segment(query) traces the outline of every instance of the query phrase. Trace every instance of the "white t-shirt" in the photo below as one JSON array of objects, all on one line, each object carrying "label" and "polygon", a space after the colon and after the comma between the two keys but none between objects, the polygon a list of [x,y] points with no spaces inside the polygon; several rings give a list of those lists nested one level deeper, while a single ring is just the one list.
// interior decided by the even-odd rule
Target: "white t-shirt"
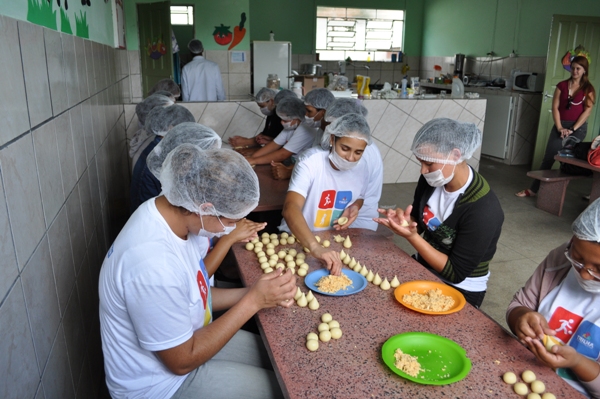
[{"label": "white t-shirt", "polygon": [[318,129],[316,129],[309,127],[302,123],[295,129],[284,129],[274,140],[274,142],[293,154],[297,154],[306,149],[311,147]]},{"label": "white t-shirt", "polygon": [[[368,175],[366,163],[361,160],[353,169],[346,171],[337,171],[331,165],[328,157],[329,151],[320,150],[301,160],[294,168],[288,191],[295,191],[306,199],[302,212],[309,228],[313,231],[331,230],[334,221],[340,217],[346,207],[358,200],[364,198],[368,182]],[[279,229],[290,232],[284,218]]]},{"label": "white t-shirt", "polygon": [[109,250],[102,265],[99,282],[101,332],[103,344],[107,385],[113,398],[134,398],[161,399],[171,397],[185,380],[186,376],[178,376],[169,371],[154,352],[175,347],[190,339],[194,331],[209,324],[212,319],[212,302],[208,276],[202,260],[208,250],[209,242],[208,238],[191,235],[184,241],[174,234],[156,207],[154,198],[141,205],[128,221]]},{"label": "white t-shirt", "polygon": [[276,138],[272,141],[281,146],[285,146],[288,142],[295,131],[297,129],[284,129],[275,137]]}]

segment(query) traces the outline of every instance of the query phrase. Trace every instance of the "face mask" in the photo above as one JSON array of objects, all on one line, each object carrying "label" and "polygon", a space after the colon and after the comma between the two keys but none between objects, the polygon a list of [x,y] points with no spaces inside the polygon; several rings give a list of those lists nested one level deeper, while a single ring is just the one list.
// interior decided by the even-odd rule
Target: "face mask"
[{"label": "face mask", "polygon": [[335,167],[341,171],[345,171],[349,170],[353,168],[357,165],[360,160],[352,162],[342,158],[336,151],[334,146],[330,152],[329,157],[329,158]]},{"label": "face mask", "polygon": [[210,238],[217,237],[221,237],[230,233],[236,228],[236,225],[232,226],[225,226],[221,221],[219,217],[217,215],[217,218],[222,227],[223,227],[224,231],[215,233],[216,232],[211,232],[204,229],[202,215],[200,215],[202,227],[198,233],[197,235],[200,236]]},{"label": "face mask", "polygon": [[445,185],[449,183],[453,179],[454,175],[454,170],[456,165],[454,165],[453,172],[448,177],[444,177],[442,170],[446,165],[442,168],[432,172],[424,174],[423,175],[429,185],[433,187],[440,187]]},{"label": "face mask", "polygon": [[291,130],[297,128],[295,127],[297,126],[293,125],[293,121],[288,121],[290,122],[282,122],[282,124],[284,128],[284,130]]},{"label": "face mask", "polygon": [[263,107],[261,108],[260,109],[261,113],[266,116],[268,116],[272,113],[271,112],[268,108],[269,107]]},{"label": "face mask", "polygon": [[580,272],[576,269],[574,267],[575,276],[577,280],[577,281],[583,290],[590,293],[600,293],[600,281],[594,280],[586,280],[581,277]]},{"label": "face mask", "polygon": [[321,124],[321,120],[315,120],[315,118],[319,113],[320,111],[315,115],[315,117],[305,117],[304,124],[312,128],[320,128]]}]

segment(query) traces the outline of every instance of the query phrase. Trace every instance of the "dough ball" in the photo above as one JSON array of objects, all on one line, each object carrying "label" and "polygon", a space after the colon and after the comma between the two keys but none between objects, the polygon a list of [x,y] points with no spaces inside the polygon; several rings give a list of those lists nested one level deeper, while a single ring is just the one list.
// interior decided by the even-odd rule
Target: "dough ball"
[{"label": "dough ball", "polygon": [[536,380],[536,377],[534,372],[530,370],[527,370],[523,372],[521,376],[523,381],[526,383],[530,383]]},{"label": "dough ball", "polygon": [[258,262],[262,264],[263,263],[267,263],[268,261],[268,259],[264,256],[263,256],[259,258],[258,261]]},{"label": "dough ball", "polygon": [[268,249],[274,249],[275,246],[269,242],[265,247]]},{"label": "dough ball", "polygon": [[332,315],[329,313],[324,313],[321,317],[321,321],[324,323],[330,323],[328,322],[332,321]]},{"label": "dough ball", "polygon": [[261,250],[262,251],[260,251],[256,254],[257,256],[257,258],[266,257],[266,253],[265,252]]},{"label": "dough ball", "polygon": [[308,350],[313,352],[317,350],[318,350],[319,344],[318,340],[311,339],[306,342],[306,346]]},{"label": "dough ball", "polygon": [[274,246],[276,246],[280,245],[280,244],[279,240],[275,239],[270,241]]},{"label": "dough ball", "polygon": [[308,264],[304,263],[303,263],[298,267],[304,269],[308,271],[309,267]]},{"label": "dough ball", "polygon": [[556,396],[553,394],[549,392],[544,393],[541,397],[541,399],[556,399]]},{"label": "dough ball", "polygon": [[318,329],[319,332],[325,331],[329,331],[329,329],[330,329],[328,324],[323,322],[319,324]]},{"label": "dough ball", "polygon": [[262,252],[262,247],[258,247],[256,246],[254,247],[254,251],[257,255],[260,252]]},{"label": "dough ball", "polygon": [[305,259],[306,257],[307,256],[303,253],[297,253],[296,255],[296,259]]},{"label": "dough ball", "polygon": [[335,320],[332,320],[328,322],[329,328],[330,330],[334,328],[340,328],[340,326],[339,322]]},{"label": "dough ball", "polygon": [[277,253],[277,254],[279,258],[280,259],[284,259],[286,256],[287,255],[285,251],[282,250]]},{"label": "dough ball", "polygon": [[266,253],[269,257],[270,256],[275,254],[275,250],[272,248],[267,248]]},{"label": "dough ball", "polygon": [[285,269],[285,265],[282,263],[277,263],[276,266],[277,269]]},{"label": "dough ball", "polygon": [[282,245],[287,245],[288,243],[288,242],[286,238],[282,238],[279,240],[279,244]]},{"label": "dough ball", "polygon": [[537,393],[530,393],[527,395],[527,399],[541,399],[541,396]]},{"label": "dough ball", "polygon": [[539,394],[543,393],[545,390],[545,385],[542,381],[538,380],[536,380],[532,382],[530,387],[532,392]]},{"label": "dough ball", "polygon": [[261,242],[257,242],[255,245],[255,247],[258,247],[263,248],[263,245],[265,245]]},{"label": "dough ball", "polygon": [[297,287],[297,289],[296,293],[294,297],[294,300],[299,300],[302,295],[302,293],[299,287]]},{"label": "dough ball", "polygon": [[338,220],[338,225],[342,226],[346,224],[348,222],[348,218],[346,217],[340,217]]},{"label": "dough ball", "polygon": [[261,238],[267,238],[271,237],[269,235],[269,233],[265,232],[263,232],[261,236]]},{"label": "dough ball", "polygon": [[324,245],[322,246],[326,248],[330,247],[330,241],[328,240],[324,240],[322,245]]},{"label": "dough ball", "polygon": [[405,227],[409,226],[409,222],[405,220],[404,219],[401,223],[401,227]]},{"label": "dough ball", "polygon": [[250,251],[254,249],[254,244],[250,242],[248,242],[247,244],[246,242],[245,248]]},{"label": "dough ball", "polygon": [[270,267],[274,268],[276,266],[277,262],[276,260],[272,259],[270,259],[269,261],[268,259],[268,263]]},{"label": "dough ball", "polygon": [[278,261],[279,259],[278,255],[275,253],[271,255],[269,255],[269,259],[272,259]]},{"label": "dough ball", "polygon": [[528,394],[528,388],[526,384],[521,382],[518,382],[514,384],[513,388],[515,393],[516,393],[519,395],[524,396]]},{"label": "dough ball", "polygon": [[313,297],[313,298],[308,304],[309,309],[314,310],[315,310],[319,309],[320,305],[317,300],[317,299]]},{"label": "dough ball", "polygon": [[289,248],[288,254],[292,256],[296,256],[297,255],[297,251],[295,249],[291,248],[290,250]]},{"label": "dough ball", "polygon": [[286,240],[289,236],[290,235],[286,232],[282,232],[280,235],[281,238],[286,238]]},{"label": "dough ball", "polygon": [[252,239],[251,242],[251,243],[255,244],[260,242],[260,239],[257,237],[256,237]]},{"label": "dough ball", "polygon": [[262,264],[261,262],[261,266],[260,264],[261,269],[265,270],[267,268],[272,266],[267,262],[263,262]]},{"label": "dough ball", "polygon": [[312,332],[310,332],[307,336],[307,341],[310,340],[318,340],[318,335],[316,333]]},{"label": "dough ball", "polygon": [[511,385],[517,382],[517,376],[512,372],[505,372],[503,376],[503,381],[508,384],[512,384]]},{"label": "dough ball", "polygon": [[333,328],[330,330],[331,338],[338,340],[337,339],[341,338],[342,334],[342,330],[339,328]]},{"label": "dough ball", "polygon": [[297,274],[301,277],[305,277],[307,274],[307,269],[301,268],[299,268]]},{"label": "dough ball", "polygon": [[265,269],[264,268],[264,273],[266,274],[274,272],[272,271],[274,270],[270,267],[269,267]]},{"label": "dough ball", "polygon": [[294,261],[291,261],[286,263],[286,267],[292,269],[293,267],[294,269],[296,265]]},{"label": "dough ball", "polygon": [[332,337],[330,331],[326,330],[327,331],[321,331],[319,335],[319,339],[323,342],[327,342],[331,340]]},{"label": "dough ball", "polygon": [[294,260],[294,257],[288,254],[289,255],[285,255],[284,259],[286,262],[290,262]]},{"label": "dough ball", "polygon": [[271,233],[269,237],[271,240],[278,239],[278,235],[274,233],[272,235]]},{"label": "dough ball", "polygon": [[314,299],[314,295],[310,289],[306,295],[307,299],[309,302],[313,300]]},{"label": "dough ball", "polygon": [[301,265],[305,264],[305,263],[304,259],[297,259],[296,258],[295,263],[297,266],[301,266]]},{"label": "dough ball", "polygon": [[290,245],[295,243],[296,239],[293,237],[289,237],[287,240],[288,244],[290,244]]},{"label": "dough ball", "polygon": [[262,238],[261,242],[266,245],[267,244],[271,243],[270,242],[270,240],[267,236],[266,238]]},{"label": "dough ball", "polygon": [[321,242],[321,238],[319,236],[315,236],[316,241],[319,243]]}]

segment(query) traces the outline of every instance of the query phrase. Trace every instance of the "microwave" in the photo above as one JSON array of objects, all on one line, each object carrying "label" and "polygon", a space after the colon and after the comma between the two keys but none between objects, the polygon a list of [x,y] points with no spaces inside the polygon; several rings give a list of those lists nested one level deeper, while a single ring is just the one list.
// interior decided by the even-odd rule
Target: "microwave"
[{"label": "microwave", "polygon": [[517,90],[533,92],[542,92],[544,87],[544,75],[530,72],[518,72],[514,74],[513,83],[513,90]]}]

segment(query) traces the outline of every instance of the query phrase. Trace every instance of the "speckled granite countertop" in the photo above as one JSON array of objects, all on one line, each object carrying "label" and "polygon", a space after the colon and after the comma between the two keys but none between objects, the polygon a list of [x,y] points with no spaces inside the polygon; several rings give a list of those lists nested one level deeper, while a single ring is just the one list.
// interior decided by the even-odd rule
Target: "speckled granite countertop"
[{"label": "speckled granite countertop", "polygon": [[[290,308],[265,309],[257,314],[257,321],[283,391],[287,398],[520,398],[501,378],[504,372],[512,371],[519,375],[526,369],[534,371],[537,376],[556,397],[572,398],[581,396],[549,368],[539,363],[531,353],[499,325],[483,313],[468,304],[458,313],[436,316],[425,315],[405,308],[394,299],[393,290],[384,291],[370,283],[363,292],[350,296],[336,297],[315,294],[321,306],[315,311],[294,305]],[[412,331],[429,332],[452,339],[464,348],[473,365],[467,378],[453,384],[441,386],[421,385],[401,378],[388,369],[381,359],[381,347],[386,340],[394,335]],[[439,280],[390,241],[370,230],[350,229],[349,234],[354,246],[345,251],[369,268],[390,280],[396,275],[401,282],[416,280]],[[305,348],[306,334],[317,331],[321,314],[330,312],[340,324],[344,335],[339,339],[320,344],[318,351],[312,353]],[[245,250],[242,244],[236,244],[233,249],[245,284],[253,284],[262,273],[254,252]],[[310,271],[321,267],[320,261],[307,255]],[[304,293],[308,291],[303,278],[297,276],[297,284]],[[318,232],[319,237],[327,239],[337,232]],[[342,245],[331,240],[332,248],[342,250]],[[301,248],[297,245],[288,247]]]}]

